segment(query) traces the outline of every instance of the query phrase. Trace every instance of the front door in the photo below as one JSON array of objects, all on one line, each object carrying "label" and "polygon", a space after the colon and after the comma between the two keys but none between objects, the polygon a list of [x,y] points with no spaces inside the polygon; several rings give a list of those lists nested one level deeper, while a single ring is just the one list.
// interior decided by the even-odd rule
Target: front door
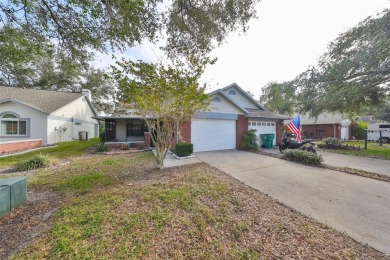
[{"label": "front door", "polygon": [[105,123],[105,135],[106,133],[105,140],[108,141],[112,141],[116,139],[116,121],[108,120],[106,120]]}]

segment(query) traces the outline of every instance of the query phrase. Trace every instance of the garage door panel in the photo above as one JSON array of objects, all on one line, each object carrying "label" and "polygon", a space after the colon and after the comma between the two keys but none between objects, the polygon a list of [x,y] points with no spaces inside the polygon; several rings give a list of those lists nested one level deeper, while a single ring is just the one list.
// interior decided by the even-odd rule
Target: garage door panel
[{"label": "garage door panel", "polygon": [[[251,120],[249,127],[248,125],[248,129],[253,129],[257,130],[256,133],[260,140],[260,134],[274,134],[275,136],[274,140],[273,141],[273,145],[276,145],[276,123],[274,122],[268,122],[256,121],[256,125],[252,125],[251,122],[252,122]],[[272,127],[271,123],[272,124],[274,125]],[[260,125],[258,124],[259,122],[260,124]],[[265,124],[265,125],[263,124],[264,122]],[[270,125],[268,125],[269,123]]]},{"label": "garage door panel", "polygon": [[236,120],[228,120],[206,119],[192,119],[191,134],[191,141],[194,146],[194,152],[207,151],[217,150],[234,149],[236,148]]}]

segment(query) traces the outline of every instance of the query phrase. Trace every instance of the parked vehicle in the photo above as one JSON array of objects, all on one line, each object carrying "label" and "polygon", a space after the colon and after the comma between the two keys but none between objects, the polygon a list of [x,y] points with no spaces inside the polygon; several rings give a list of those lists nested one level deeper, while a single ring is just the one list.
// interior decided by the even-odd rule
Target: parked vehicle
[{"label": "parked vehicle", "polygon": [[377,124],[370,124],[367,129],[367,139],[373,141],[382,141],[382,143],[390,143],[390,123],[379,123]]},{"label": "parked vehicle", "polygon": [[303,140],[302,142],[298,142],[295,138],[290,136],[287,136],[283,138],[281,143],[279,146],[279,150],[282,154],[286,149],[298,149],[311,152],[315,154],[317,153],[315,149],[316,144],[312,142],[312,139]]}]

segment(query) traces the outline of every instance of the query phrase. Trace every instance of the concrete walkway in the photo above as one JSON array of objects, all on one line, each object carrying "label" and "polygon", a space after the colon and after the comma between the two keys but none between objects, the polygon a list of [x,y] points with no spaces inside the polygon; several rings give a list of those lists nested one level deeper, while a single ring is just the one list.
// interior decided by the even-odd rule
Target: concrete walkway
[{"label": "concrete walkway", "polygon": [[[318,151],[318,154],[322,156],[324,160],[324,164],[336,167],[347,167],[355,169],[362,170],[374,173],[390,176],[390,160],[376,159],[372,158],[341,154],[322,151]],[[274,154],[280,154],[280,152],[276,146],[271,149],[261,149],[262,152]]]},{"label": "concrete walkway", "polygon": [[307,215],[340,231],[346,233],[355,239],[371,246],[385,253],[390,255],[390,183],[370,179],[330,170],[301,165],[272,157],[234,150],[220,151],[196,153],[197,158],[219,169],[252,187]]},{"label": "concrete walkway", "polygon": [[[175,158],[170,152],[168,152],[164,160],[164,168],[168,168],[173,167],[186,165],[198,163],[199,163],[203,162],[195,157],[193,158],[188,158],[180,160]],[[156,151],[155,149],[151,150],[153,151],[154,155],[156,155]]]}]

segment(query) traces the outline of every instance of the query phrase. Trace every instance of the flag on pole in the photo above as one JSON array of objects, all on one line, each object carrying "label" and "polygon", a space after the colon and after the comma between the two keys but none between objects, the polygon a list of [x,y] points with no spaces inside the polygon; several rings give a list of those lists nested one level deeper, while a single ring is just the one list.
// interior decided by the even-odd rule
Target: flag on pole
[{"label": "flag on pole", "polygon": [[289,123],[285,126],[289,129],[290,132],[295,134],[298,142],[301,142],[301,136],[300,121],[300,117],[299,115],[295,118]]}]

